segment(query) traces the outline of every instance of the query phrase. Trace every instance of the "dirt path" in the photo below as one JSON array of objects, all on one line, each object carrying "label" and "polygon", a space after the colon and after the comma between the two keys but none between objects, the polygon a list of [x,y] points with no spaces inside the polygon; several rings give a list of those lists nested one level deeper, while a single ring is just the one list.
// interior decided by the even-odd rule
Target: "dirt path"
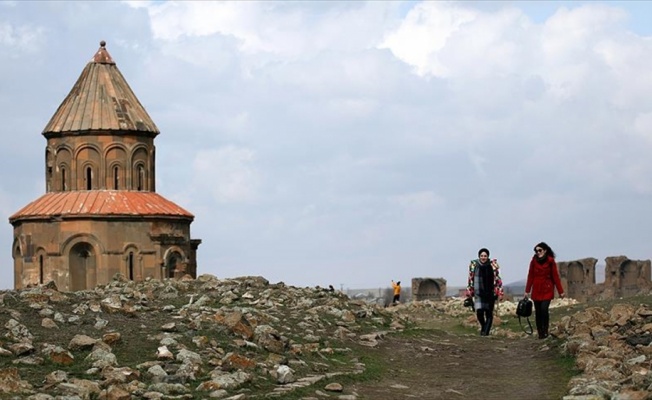
[{"label": "dirt path", "polygon": [[569,375],[558,363],[559,356],[558,343],[551,339],[540,341],[531,337],[511,339],[497,336],[482,337],[470,334],[455,334],[440,330],[422,330],[412,336],[394,335],[387,336],[376,350],[387,360],[391,362],[390,372],[379,382],[368,382],[357,384],[353,389],[362,399],[385,400],[415,399],[426,400],[475,399],[492,400],[518,399],[559,400],[565,393]]}]

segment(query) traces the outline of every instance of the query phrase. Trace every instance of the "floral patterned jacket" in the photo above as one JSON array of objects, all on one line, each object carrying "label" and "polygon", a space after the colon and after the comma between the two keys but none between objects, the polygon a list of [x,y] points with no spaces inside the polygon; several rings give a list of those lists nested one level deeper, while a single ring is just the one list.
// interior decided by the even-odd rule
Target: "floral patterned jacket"
[{"label": "floral patterned jacket", "polygon": [[[475,272],[480,263],[478,259],[470,261],[469,268],[468,279],[467,283],[466,296],[469,297],[473,297],[475,293],[474,284]],[[494,274],[494,289],[496,297],[502,298],[504,294],[502,282],[499,271],[499,265],[496,258],[491,261]]]}]

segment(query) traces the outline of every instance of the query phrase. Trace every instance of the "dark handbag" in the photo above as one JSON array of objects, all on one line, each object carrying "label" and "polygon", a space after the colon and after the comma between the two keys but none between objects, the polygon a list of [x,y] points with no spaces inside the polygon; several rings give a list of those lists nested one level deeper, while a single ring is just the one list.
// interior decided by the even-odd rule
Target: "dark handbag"
[{"label": "dark handbag", "polygon": [[[529,335],[533,334],[533,329],[531,324],[529,318],[532,314],[533,304],[529,298],[525,297],[519,301],[516,309],[516,313],[519,319],[519,324],[525,333]],[[521,321],[521,317],[526,318],[527,323],[529,327],[529,330],[522,325]]]},{"label": "dark handbag", "polygon": [[463,306],[466,307],[473,307],[473,301],[472,297],[466,297],[463,303]]}]

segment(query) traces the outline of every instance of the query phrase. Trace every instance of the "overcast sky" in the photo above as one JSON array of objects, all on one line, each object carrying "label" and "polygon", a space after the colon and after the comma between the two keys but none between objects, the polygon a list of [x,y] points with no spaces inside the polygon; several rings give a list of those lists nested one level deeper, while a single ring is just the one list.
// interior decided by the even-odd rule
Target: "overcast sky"
[{"label": "overcast sky", "polygon": [[646,2],[310,2],[80,2],[4,2],[0,3],[0,166],[0,211],[6,224],[0,235],[0,288],[13,288],[12,229],[7,217],[45,193],[45,138],[40,134],[104,39],[118,67],[162,133],[155,140],[157,192],[195,214],[190,236],[203,240],[198,250],[198,271],[222,278],[255,275],[297,286],[334,285],[337,289],[387,287],[392,279],[408,284],[415,277],[445,278],[450,286],[465,285],[468,262],[485,246],[500,263],[505,283],[525,279],[534,244],[546,240],[562,261],[623,255],[635,260],[652,258],[652,3]]}]

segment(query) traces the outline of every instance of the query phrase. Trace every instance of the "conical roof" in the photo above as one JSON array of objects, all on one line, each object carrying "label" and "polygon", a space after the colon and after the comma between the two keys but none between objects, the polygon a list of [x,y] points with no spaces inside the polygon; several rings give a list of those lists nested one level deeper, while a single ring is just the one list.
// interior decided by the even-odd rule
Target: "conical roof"
[{"label": "conical roof", "polygon": [[147,133],[155,136],[160,132],[133,92],[106,49],[103,40],[99,49],[84,69],[74,86],[57,110],[45,128],[43,133],[46,137],[50,134],[61,134],[91,131],[95,134],[99,131],[122,131]]}]

